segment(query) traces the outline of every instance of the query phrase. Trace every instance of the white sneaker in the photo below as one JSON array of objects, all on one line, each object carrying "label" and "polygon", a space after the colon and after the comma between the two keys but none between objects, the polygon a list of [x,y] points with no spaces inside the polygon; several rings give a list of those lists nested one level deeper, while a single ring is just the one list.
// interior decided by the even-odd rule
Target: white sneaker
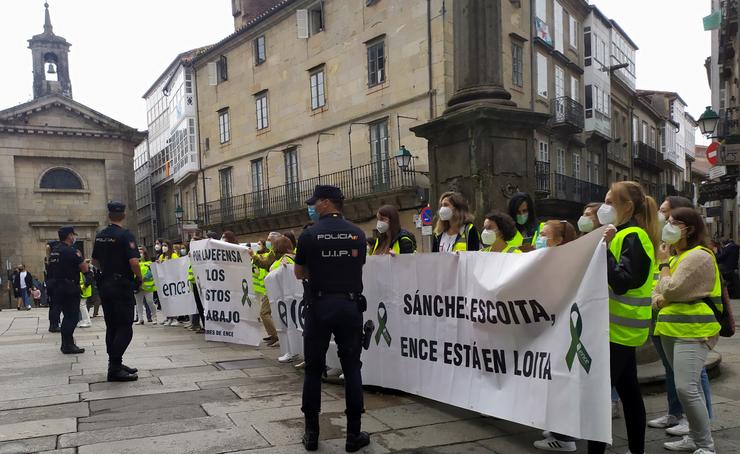
[{"label": "white sneaker", "polygon": [[294,361],[298,356],[290,353],[286,353],[278,358],[278,362],[283,363],[289,363]]},{"label": "white sneaker", "polygon": [[91,324],[89,323],[81,323],[76,327],[81,328],[90,328],[91,326]]},{"label": "white sneaker", "polygon": [[552,437],[548,437],[548,438],[534,442],[534,447],[538,449],[548,451],[571,452],[576,452],[576,446],[575,442],[571,441],[559,441]]},{"label": "white sneaker", "polygon": [[665,431],[667,434],[675,436],[685,436],[689,434],[689,426],[688,422],[686,418],[682,418],[678,424],[672,427],[666,428]]},{"label": "white sneaker", "polygon": [[172,319],[171,324],[170,322],[169,326],[181,326],[181,323],[176,319]]},{"label": "white sneaker", "polygon": [[664,448],[668,450],[674,451],[678,451],[693,452],[697,450],[697,446],[691,437],[688,435],[677,441],[664,442]]},{"label": "white sneaker", "polygon": [[160,324],[164,326],[166,326],[170,321],[170,319],[165,318]]},{"label": "white sneaker", "polygon": [[677,417],[673,415],[667,414],[656,419],[650,420],[647,424],[648,427],[655,428],[660,428],[664,429],[678,425],[680,421]]},{"label": "white sneaker", "polygon": [[327,368],[327,369],[325,373],[327,377],[338,377],[341,373],[342,375],[342,370],[338,368]]},{"label": "white sneaker", "polygon": [[714,450],[711,450],[707,448],[700,448],[700,449],[695,450],[693,454],[716,454]]},{"label": "white sneaker", "polygon": [[143,325],[146,323],[142,320],[141,319],[140,321],[136,323],[139,325]]}]

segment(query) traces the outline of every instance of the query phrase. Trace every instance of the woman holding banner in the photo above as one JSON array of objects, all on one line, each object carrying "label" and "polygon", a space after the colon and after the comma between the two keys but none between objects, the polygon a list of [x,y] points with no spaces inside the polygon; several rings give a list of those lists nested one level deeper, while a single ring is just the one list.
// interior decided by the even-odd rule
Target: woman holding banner
[{"label": "woman holding banner", "polygon": [[144,304],[146,304],[151,314],[151,323],[157,325],[157,309],[153,299],[153,294],[156,288],[151,268],[152,263],[146,248],[139,248],[139,252],[141,257],[139,263],[143,280],[141,287],[135,294],[136,305],[139,325],[144,325],[146,316]]},{"label": "woman holding banner", "polygon": [[[639,184],[631,181],[621,181],[613,184],[597,214],[600,224],[608,226],[604,233],[604,239],[607,244],[607,273],[609,288],[610,334],[610,371],[612,384],[616,389],[623,404],[625,424],[627,429],[629,452],[633,454],[644,454],[646,415],[637,376],[636,349],[647,340],[651,319],[652,276],[658,239],[656,218],[657,206],[652,198],[646,195]],[[589,441],[588,454],[604,454],[606,443]]]},{"label": "woman holding banner", "polygon": [[[679,208],[672,211],[662,233],[664,244],[658,253],[660,276],[653,293],[653,303],[659,310],[655,331],[660,337],[663,349],[673,371],[676,392],[688,419],[689,433],[680,440],[664,443],[664,447],[669,450],[692,451],[696,454],[714,454],[715,450],[710,425],[710,419],[704,394],[701,387],[701,375],[708,353],[716,344],[721,326],[717,320],[712,305],[719,312],[723,311],[721,278],[714,255],[709,248],[705,226],[699,213],[694,208]],[[675,248],[676,256],[671,260],[668,244]]]},{"label": "woman holding banner", "polygon": [[477,251],[480,247],[479,233],[473,224],[473,216],[469,211],[468,204],[463,195],[457,192],[446,192],[441,195],[439,202],[438,220],[435,227],[432,252],[446,252]]},{"label": "woman holding banner", "polygon": [[493,211],[487,215],[484,221],[481,239],[482,244],[486,246],[482,251],[487,252],[515,253],[520,254],[521,252],[518,247],[509,245],[508,242],[512,240],[517,233],[517,229],[513,220],[509,215],[499,211]]},{"label": "woman holding banner", "polygon": [[406,230],[401,228],[399,214],[396,208],[391,205],[382,205],[376,214],[377,219],[376,228],[379,234],[372,245],[369,250],[370,255],[384,255],[413,254],[416,250],[416,242],[413,234]]}]

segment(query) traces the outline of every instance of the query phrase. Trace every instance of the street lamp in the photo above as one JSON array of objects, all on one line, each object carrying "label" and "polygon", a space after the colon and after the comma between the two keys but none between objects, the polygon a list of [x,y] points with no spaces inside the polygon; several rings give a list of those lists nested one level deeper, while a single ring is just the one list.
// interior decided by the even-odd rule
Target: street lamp
[{"label": "street lamp", "polygon": [[183,208],[179,205],[178,205],[175,210],[175,214],[177,222],[180,223],[182,222],[184,212]]},{"label": "street lamp", "polygon": [[712,110],[711,106],[707,106],[705,111],[701,115],[698,120],[698,124],[701,131],[704,136],[708,137],[713,136],[718,125],[720,118],[718,114]]},{"label": "street lamp", "polygon": [[399,168],[402,172],[409,173],[417,173],[429,177],[430,173],[428,172],[409,169],[412,159],[417,158],[410,153],[410,151],[403,145],[401,145],[395,157],[396,163]]}]

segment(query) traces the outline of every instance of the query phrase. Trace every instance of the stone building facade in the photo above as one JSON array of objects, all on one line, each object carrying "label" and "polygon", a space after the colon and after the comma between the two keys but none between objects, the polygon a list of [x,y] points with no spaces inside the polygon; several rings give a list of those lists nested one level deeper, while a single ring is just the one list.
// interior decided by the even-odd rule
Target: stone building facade
[{"label": "stone building facade", "polygon": [[[89,258],[96,230],[107,223],[106,202],[115,199],[134,207],[133,154],[135,145],[144,137],[133,129],[73,100],[71,94],[67,54],[70,44],[53,33],[47,5],[44,33],[28,41],[33,57],[34,73],[34,100],[0,111],[0,211],[5,214],[0,219],[0,229],[4,232],[0,241],[0,258],[5,269],[23,262],[35,276],[42,277],[45,242],[57,239],[57,229],[64,225],[74,225],[79,236],[78,248]],[[129,211],[128,225],[135,229],[136,211]]]}]

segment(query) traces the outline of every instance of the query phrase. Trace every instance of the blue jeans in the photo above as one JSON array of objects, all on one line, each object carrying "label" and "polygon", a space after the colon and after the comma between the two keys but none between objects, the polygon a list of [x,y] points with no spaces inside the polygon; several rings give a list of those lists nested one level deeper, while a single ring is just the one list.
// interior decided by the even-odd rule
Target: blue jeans
[{"label": "blue jeans", "polygon": [[28,288],[21,288],[21,297],[23,302],[26,307],[32,307],[30,293]]},{"label": "blue jeans", "polygon": [[[660,336],[651,336],[653,343],[665,369],[666,380],[665,378],[668,404],[668,413],[678,418],[684,416],[684,410],[679,400],[675,385],[674,375],[673,370],[666,356],[661,340]],[[704,395],[710,419],[713,417],[711,395],[708,376],[705,367],[701,372],[701,385]]]}]

